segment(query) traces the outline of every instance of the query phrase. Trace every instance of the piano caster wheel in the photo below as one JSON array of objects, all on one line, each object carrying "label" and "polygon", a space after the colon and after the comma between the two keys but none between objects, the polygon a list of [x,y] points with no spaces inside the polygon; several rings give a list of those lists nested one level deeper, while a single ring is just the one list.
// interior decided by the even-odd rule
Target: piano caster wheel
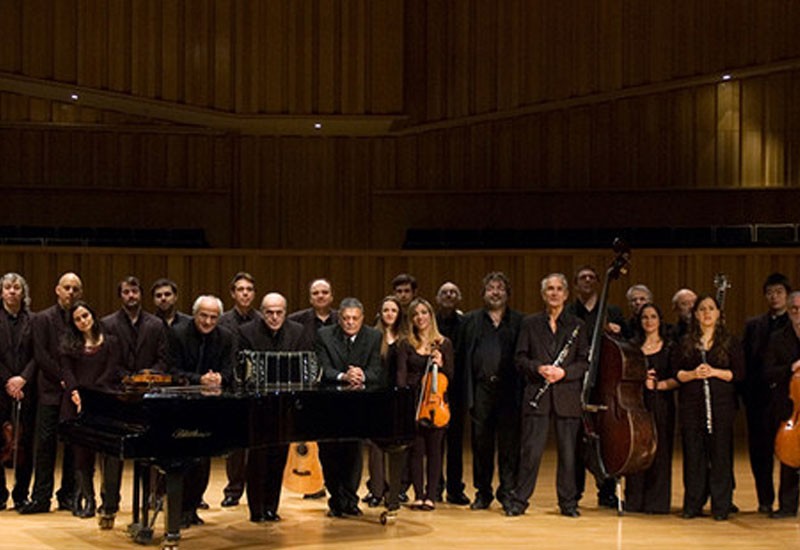
[{"label": "piano caster wheel", "polygon": [[153,538],[153,529],[146,527],[142,527],[133,534],[133,538],[134,542],[138,544],[147,545],[151,543]]},{"label": "piano caster wheel", "polygon": [[102,530],[109,530],[113,529],[115,521],[115,515],[110,514],[108,515],[101,515],[98,521],[99,527]]},{"label": "piano caster wheel", "polygon": [[381,525],[392,525],[396,522],[398,514],[396,510],[389,511],[383,511],[380,515],[380,521]]}]

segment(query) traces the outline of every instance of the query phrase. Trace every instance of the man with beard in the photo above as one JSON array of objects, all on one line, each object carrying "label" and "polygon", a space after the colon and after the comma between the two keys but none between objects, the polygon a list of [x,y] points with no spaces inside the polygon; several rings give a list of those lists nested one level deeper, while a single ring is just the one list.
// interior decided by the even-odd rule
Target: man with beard
[{"label": "man with beard", "polygon": [[297,311],[288,316],[288,320],[300,323],[304,328],[304,339],[311,342],[315,340],[317,332],[320,328],[335,325],[338,321],[338,311],[332,307],[334,296],[331,283],[326,279],[316,279],[309,284],[309,302],[311,307]]},{"label": "man with beard", "polygon": [[679,342],[688,331],[691,322],[692,312],[697,296],[695,292],[688,288],[681,288],[673,296],[672,300],[673,308],[677,316],[677,320],[676,324],[669,327],[669,336],[674,342]]},{"label": "man with beard", "polygon": [[[123,377],[147,370],[158,372],[165,372],[167,368],[168,350],[166,325],[157,317],[143,310],[141,303],[142,294],[140,280],[134,276],[128,276],[119,282],[117,290],[123,306],[116,312],[105,316],[101,321],[104,331],[116,337],[120,344],[124,371],[117,373],[113,380],[117,383],[121,383]],[[120,492],[123,464],[119,458],[103,454],[103,486],[101,492],[102,501],[101,514],[106,521],[102,522],[104,529],[113,527],[113,519],[119,508]]]},{"label": "man with beard", "polygon": [[[14,425],[16,413],[19,430],[14,432],[17,442],[18,453],[15,466],[14,485],[11,495],[15,508],[19,510],[26,505],[33,466],[33,436],[35,428],[35,388],[33,384],[27,385],[28,380],[32,380],[35,373],[31,333],[31,316],[29,310],[30,301],[27,281],[18,273],[6,273],[0,280],[2,287],[2,308],[0,308],[0,381],[6,392],[0,392],[0,422],[9,421]],[[6,509],[9,492],[3,475],[0,490],[0,510]]]},{"label": "man with beard", "polygon": [[[514,366],[514,355],[522,314],[508,307],[512,284],[503,272],[491,272],[484,277],[482,284],[484,307],[466,313],[456,338],[456,379],[460,370],[466,380],[466,406],[472,420],[473,480],[477,495],[471,505],[472,510],[488,509],[495,496],[492,487],[496,448],[499,478],[496,498],[505,506],[515,485],[519,456],[519,425],[521,380]],[[463,493],[448,491],[448,500],[462,501]]]},{"label": "man with beard", "polygon": [[[260,319],[258,311],[251,306],[255,295],[255,278],[247,272],[238,272],[233,278],[230,284],[230,293],[235,306],[224,313],[219,320],[219,325],[228,328],[234,335],[238,335],[240,328],[251,321]],[[223,491],[222,507],[230,507],[238,505],[245,488],[248,451],[247,449],[236,449],[228,454],[226,458],[226,473],[228,482]]]},{"label": "man with beard", "polygon": [[155,307],[155,315],[160,318],[167,327],[178,326],[184,324],[189,324],[193,317],[177,310],[178,290],[177,284],[172,280],[164,278],[160,278],[154,282],[151,288],[151,293]]},{"label": "man with beard", "polygon": [[[32,322],[33,346],[37,372],[37,395],[35,474],[35,479],[30,501],[17,511],[23,514],[45,513],[49,511],[54,485],[54,474],[57,451],[57,433],[63,393],[59,347],[62,338],[68,329],[68,313],[73,304],[82,297],[82,282],[76,273],[68,272],[60,277],[55,289],[57,303],[34,316]],[[71,450],[65,448],[63,455],[61,485],[57,495],[59,509],[71,510],[74,490],[74,469]]]},{"label": "man with beard", "polygon": [[[310,350],[312,343],[304,339],[304,329],[301,324],[286,319],[287,300],[280,294],[270,293],[264,296],[261,305],[261,320],[245,324],[239,328],[240,349],[270,352],[286,352]],[[250,450],[247,465],[246,478],[247,496],[251,522],[280,521],[277,511],[280,499],[282,480],[287,458],[288,445],[283,444]]]}]

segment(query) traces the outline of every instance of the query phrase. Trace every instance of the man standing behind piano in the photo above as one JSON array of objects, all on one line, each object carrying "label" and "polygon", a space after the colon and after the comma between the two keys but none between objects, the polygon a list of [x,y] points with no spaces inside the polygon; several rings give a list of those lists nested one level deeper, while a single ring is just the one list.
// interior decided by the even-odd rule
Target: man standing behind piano
[{"label": "man standing behind piano", "polygon": [[[143,310],[141,302],[142,298],[141,284],[136,276],[127,276],[119,283],[117,288],[122,307],[117,311],[104,317],[101,322],[104,331],[116,337],[122,350],[122,364],[124,371],[114,374],[113,383],[121,383],[124,376],[147,370],[162,372],[167,370],[167,327],[158,317]],[[118,457],[103,454],[103,485],[101,490],[102,504],[101,511],[103,518],[112,519],[119,509],[121,479],[123,463]],[[103,525],[111,527],[107,522]]]},{"label": "man standing behind piano", "polygon": [[[277,293],[268,293],[261,301],[261,314],[263,319],[242,325],[239,330],[239,349],[269,352],[309,351],[313,343],[305,338],[303,325],[286,319],[287,303],[285,297]],[[281,519],[277,512],[280,498],[283,474],[287,458],[288,445],[283,444],[250,450],[247,462],[246,487],[251,522],[279,521]]]},{"label": "man standing behind piano", "polygon": [[[386,385],[387,374],[381,367],[380,351],[382,336],[378,330],[364,326],[364,308],[361,302],[355,298],[345,298],[340,304],[338,325],[323,328],[319,330],[315,344],[315,349],[322,371],[323,381],[327,383],[345,385],[355,388],[365,385]],[[357,516],[363,514],[357,506],[358,500],[357,490],[359,486],[362,468],[361,442],[357,441],[340,442],[319,442],[319,454],[327,490],[330,495],[328,516],[341,517],[345,515]],[[348,421],[343,417],[342,422]]]},{"label": "man standing behind piano", "polygon": [[[236,349],[234,334],[217,324],[223,312],[223,303],[218,297],[210,295],[201,295],[195,301],[192,308],[193,322],[175,326],[171,331],[169,340],[170,358],[170,372],[174,375],[185,379],[191,384],[217,388],[228,384],[231,378]],[[196,512],[208,484],[210,469],[210,458],[202,458],[185,473],[184,480],[184,488],[181,527],[203,524]]]}]

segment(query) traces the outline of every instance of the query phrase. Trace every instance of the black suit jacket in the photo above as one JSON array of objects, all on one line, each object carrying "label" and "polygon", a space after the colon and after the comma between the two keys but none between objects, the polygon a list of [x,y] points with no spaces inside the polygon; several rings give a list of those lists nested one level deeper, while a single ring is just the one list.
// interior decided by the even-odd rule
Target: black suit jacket
[{"label": "black suit jacket", "polygon": [[793,410],[792,402],[790,398],[790,384],[792,376],[792,364],[800,358],[800,340],[796,335],[790,322],[779,330],[772,332],[766,346],[764,358],[764,377],[770,388],[770,397],[768,411],[774,421],[786,420],[791,414]]},{"label": "black suit jacket", "polygon": [[262,319],[243,324],[239,328],[239,349],[261,351],[311,351],[312,343],[306,340],[303,326],[291,320],[286,320],[277,333],[273,335],[271,330]]},{"label": "black suit jacket", "polygon": [[[23,309],[19,312],[17,321],[19,334],[18,341],[14,344],[12,322],[7,311],[0,304],[0,384],[5,385],[9,378],[18,375],[22,376],[32,386],[34,381],[30,379],[35,375],[35,363],[33,359],[33,353],[31,323],[31,314]],[[0,391],[3,395],[7,394],[0,387]]]},{"label": "black suit jacket", "polygon": [[388,375],[381,366],[380,350],[382,335],[378,330],[366,326],[362,326],[349,350],[346,341],[346,335],[338,324],[320,329],[317,333],[315,348],[323,375],[323,381],[330,383],[338,383],[337,376],[341,373],[345,373],[350,365],[361,367],[364,372],[366,384],[384,386],[388,384]]},{"label": "black suit jacket", "polygon": [[[555,335],[550,329],[547,312],[542,312],[528,316],[522,322],[517,345],[515,364],[527,381],[523,397],[523,414],[549,414],[552,409],[559,417],[580,417],[582,413],[581,400],[581,385],[584,374],[588,366],[588,338],[583,321],[563,310],[557,321],[557,329]],[[581,328],[562,365],[567,375],[545,392],[540,400],[538,410],[527,405],[546,381],[538,372],[539,366],[553,363],[568,340],[576,325]]]},{"label": "black suit jacket", "polygon": [[224,385],[230,383],[236,352],[235,339],[233,334],[227,329],[218,325],[211,333],[204,335],[197,330],[195,322],[182,324],[171,330],[169,338],[170,361],[169,372],[187,379],[190,384],[200,384],[200,377],[210,370],[218,372],[222,375]]},{"label": "black suit jacket", "polygon": [[62,337],[68,328],[65,317],[66,313],[58,303],[34,315],[32,321],[32,330],[35,362],[38,373],[37,378],[37,394],[41,405],[60,405],[63,390],[61,384],[62,376],[59,356],[60,356],[59,346]]},{"label": "black suit jacket", "polygon": [[[744,352],[745,364],[745,379],[741,387],[743,395],[751,402],[755,399],[763,405],[768,398],[767,383],[764,372],[766,348],[770,339],[770,314],[766,313],[746,320],[742,344]],[[788,315],[784,314],[777,319],[773,331],[779,331],[788,324]]]},{"label": "black suit jacket", "polygon": [[[307,308],[294,312],[289,315],[287,319],[302,324],[304,329],[304,338],[312,344],[316,339],[319,323],[314,308]],[[338,310],[332,309],[328,318],[323,326],[333,326],[338,324]]]},{"label": "black suit jacket", "polygon": [[111,376],[112,383],[120,382],[123,376],[149,369],[163,372],[167,371],[168,354],[167,328],[161,320],[154,315],[142,310],[137,320],[137,329],[131,325],[128,315],[122,309],[101,319],[101,323],[105,332],[114,335],[119,342],[121,354],[120,370]]}]

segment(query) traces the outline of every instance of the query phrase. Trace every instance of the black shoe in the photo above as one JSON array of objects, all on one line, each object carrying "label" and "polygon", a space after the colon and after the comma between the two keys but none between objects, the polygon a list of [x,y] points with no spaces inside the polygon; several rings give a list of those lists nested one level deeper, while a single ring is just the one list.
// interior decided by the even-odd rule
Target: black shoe
[{"label": "black shoe", "polygon": [[180,527],[184,529],[188,528],[195,525],[203,525],[204,521],[199,517],[195,511],[191,512],[187,512],[182,515]]},{"label": "black shoe", "polygon": [[758,506],[758,513],[769,515],[771,515],[773,512],[771,505],[766,505],[762,504]]},{"label": "black shoe", "polygon": [[342,509],[342,513],[345,515],[358,517],[363,515],[363,512],[359,509],[357,505],[353,505],[351,506],[347,506]]},{"label": "black shoe", "polygon": [[60,511],[71,511],[75,508],[73,508],[74,495],[57,495],[57,504],[58,502],[57,509]]},{"label": "black shoe", "polygon": [[229,496],[225,496],[221,503],[222,508],[223,507],[231,507],[238,506],[239,502],[239,499]]},{"label": "black shoe", "polygon": [[314,493],[306,494],[303,497],[303,499],[317,499],[324,498],[326,495],[326,491],[324,488]]},{"label": "black shoe", "polygon": [[598,506],[616,509],[618,508],[618,500],[617,496],[612,494],[608,495],[602,495],[598,494]]},{"label": "black shoe", "polygon": [[368,503],[374,496],[370,490],[361,500],[361,502],[366,503]]},{"label": "black shoe", "polygon": [[340,509],[336,508],[330,508],[327,513],[327,517],[335,518],[339,518],[343,517],[343,513]]},{"label": "black shoe", "polygon": [[735,503],[731,503],[728,514],[729,513],[732,514],[739,513],[740,509],[739,508]]},{"label": "black shoe", "polygon": [[699,512],[692,511],[688,510],[684,510],[681,514],[682,519],[692,519],[700,516],[703,515]]},{"label": "black shoe", "polygon": [[383,499],[374,495],[370,495],[369,499],[365,501],[368,506],[368,507],[373,508],[378,507],[382,503]]},{"label": "black shoe", "polygon": [[14,501],[14,509],[18,511],[19,511],[30,503],[30,500],[26,499],[18,501]]},{"label": "black shoe", "polygon": [[725,513],[721,514],[715,514],[712,518],[716,521],[725,521],[729,519],[729,515],[728,513]]},{"label": "black shoe", "polygon": [[457,493],[452,493],[452,494],[448,492],[446,498],[447,502],[452,504],[459,505],[469,505],[471,501],[463,492]]},{"label": "black shoe", "polygon": [[84,519],[94,517],[96,514],[96,503],[94,497],[90,497],[86,499],[86,505],[82,507],[77,516]]},{"label": "black shoe", "polygon": [[210,508],[208,503],[203,500],[201,500],[197,507],[198,509],[207,510]]},{"label": "black shoe", "polygon": [[470,506],[470,510],[484,510],[489,508],[493,498],[478,495],[475,499]]},{"label": "black shoe", "polygon": [[251,514],[250,517],[250,521],[256,523],[262,523],[266,521],[265,515],[261,514]]},{"label": "black shoe", "polygon": [[769,516],[772,519],[781,519],[794,518],[798,515],[794,512],[779,509],[770,513]]},{"label": "black shoe", "polygon": [[504,508],[505,514],[506,516],[513,517],[523,515],[525,512],[525,508],[517,505],[511,504]]},{"label": "black shoe", "polygon": [[50,501],[41,501],[31,500],[24,506],[18,510],[19,513],[25,515],[29,514],[46,513],[50,512]]},{"label": "black shoe", "polygon": [[7,506],[7,501],[5,500],[1,502],[0,503],[0,511],[6,510]]},{"label": "black shoe", "polygon": [[401,503],[407,503],[409,502],[409,498],[406,491],[401,491],[398,495],[398,501]]},{"label": "black shoe", "polygon": [[264,521],[273,522],[277,522],[281,520],[281,518],[278,513],[274,511],[269,510],[264,512],[263,516],[262,516]]},{"label": "black shoe", "polygon": [[560,514],[563,516],[576,518],[580,516],[580,512],[579,511],[576,507],[572,507],[568,508],[564,508],[560,510]]}]

